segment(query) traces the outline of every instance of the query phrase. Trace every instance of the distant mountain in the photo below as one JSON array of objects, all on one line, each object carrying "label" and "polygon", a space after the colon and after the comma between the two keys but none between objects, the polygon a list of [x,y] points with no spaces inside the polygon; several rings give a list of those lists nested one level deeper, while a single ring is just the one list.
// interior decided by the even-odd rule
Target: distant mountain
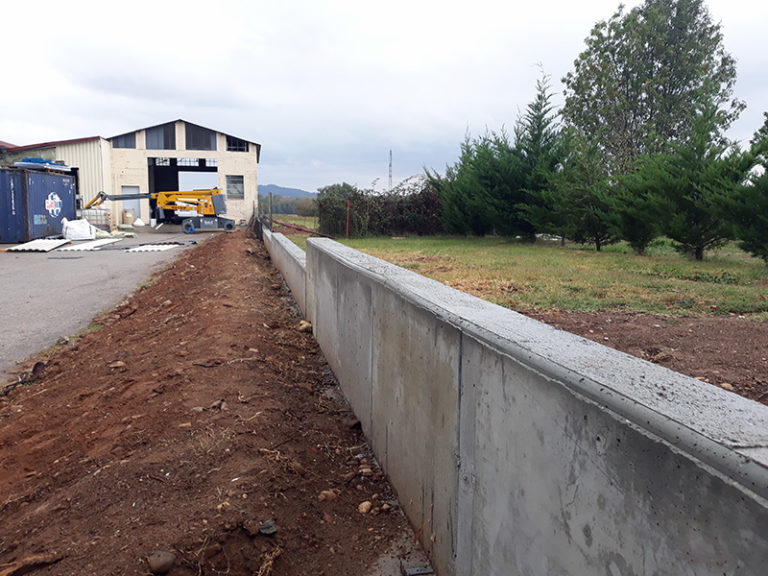
[{"label": "distant mountain", "polygon": [[285,197],[301,198],[302,197],[313,197],[317,194],[303,190],[294,188],[283,187],[272,184],[268,184],[266,185],[259,185],[258,189],[259,195],[266,196],[271,192],[273,196],[279,195]]}]

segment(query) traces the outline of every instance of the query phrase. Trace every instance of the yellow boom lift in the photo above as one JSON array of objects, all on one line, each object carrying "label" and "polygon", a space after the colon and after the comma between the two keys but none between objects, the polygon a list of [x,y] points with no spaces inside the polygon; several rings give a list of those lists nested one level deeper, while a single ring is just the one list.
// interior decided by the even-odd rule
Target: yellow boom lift
[{"label": "yellow boom lift", "polygon": [[[190,234],[202,229],[216,229],[233,230],[235,226],[235,221],[219,215],[226,213],[226,202],[222,190],[218,188],[204,190],[184,191],[165,191],[148,194],[134,194],[112,195],[101,192],[84,207],[86,209],[98,206],[109,200],[116,201],[142,199],[150,199],[150,206],[154,202],[157,209],[157,220],[163,222],[180,223],[184,232]],[[189,215],[192,211],[196,215]],[[182,211],[183,215],[177,214]]]}]

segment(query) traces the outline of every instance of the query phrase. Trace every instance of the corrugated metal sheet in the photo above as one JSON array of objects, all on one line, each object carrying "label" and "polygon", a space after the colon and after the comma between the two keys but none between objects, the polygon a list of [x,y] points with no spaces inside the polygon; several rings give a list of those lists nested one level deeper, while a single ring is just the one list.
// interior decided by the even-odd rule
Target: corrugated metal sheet
[{"label": "corrugated metal sheet", "polygon": [[144,252],[150,252],[165,251],[171,249],[175,247],[175,245],[161,244],[155,244],[151,245],[144,245],[129,249],[125,252],[133,253]]},{"label": "corrugated metal sheet", "polygon": [[61,248],[59,251],[90,251],[97,250],[105,246],[113,244],[122,240],[119,238],[111,239],[107,238],[105,239],[100,239],[72,245]]},{"label": "corrugated metal sheet", "polygon": [[99,191],[111,192],[105,188],[105,177],[109,169],[109,142],[101,138],[69,144],[57,145],[56,152],[57,159],[64,160],[68,165],[79,168],[79,192],[83,199],[83,205],[95,197]]},{"label": "corrugated metal sheet", "polygon": [[7,249],[10,252],[48,252],[68,243],[68,240],[61,239],[57,240],[38,239]]}]

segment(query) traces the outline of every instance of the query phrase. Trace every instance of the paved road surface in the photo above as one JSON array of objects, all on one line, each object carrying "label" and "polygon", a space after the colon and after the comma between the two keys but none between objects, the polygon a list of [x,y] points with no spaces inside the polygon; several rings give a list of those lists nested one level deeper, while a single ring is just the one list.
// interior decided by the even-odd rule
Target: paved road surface
[{"label": "paved road surface", "polygon": [[[184,235],[175,226],[171,231],[164,227],[163,233],[151,231],[138,233],[135,238],[124,239],[108,249],[92,252],[66,252],[32,253],[0,252],[0,384],[5,383],[19,361],[56,343],[59,338],[75,334],[87,327],[95,315],[116,305],[148,278],[162,269],[185,249],[207,238],[210,234]],[[125,248],[162,241],[178,241],[184,244],[163,252],[127,253]],[[10,248],[14,245],[0,245],[0,249]]]}]

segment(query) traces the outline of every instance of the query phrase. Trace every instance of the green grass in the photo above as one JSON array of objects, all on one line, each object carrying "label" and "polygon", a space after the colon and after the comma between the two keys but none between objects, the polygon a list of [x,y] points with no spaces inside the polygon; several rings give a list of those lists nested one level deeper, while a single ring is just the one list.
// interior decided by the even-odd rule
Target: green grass
[{"label": "green grass", "polygon": [[374,238],[342,240],[344,244],[410,269],[461,290],[513,309],[555,309],[585,311],[637,311],[669,315],[768,314],[768,269],[762,261],[751,257],[733,245],[707,254],[705,261],[697,262],[675,252],[668,242],[660,241],[651,246],[646,256],[635,255],[628,246],[621,244],[606,247],[601,253],[579,245],[560,246],[557,242],[537,242],[534,246],[496,237],[409,237],[404,239]]},{"label": "green grass", "polygon": [[318,226],[318,217],[306,217],[293,214],[273,214],[273,219],[282,221],[290,224],[299,225],[312,230],[317,230]]}]

